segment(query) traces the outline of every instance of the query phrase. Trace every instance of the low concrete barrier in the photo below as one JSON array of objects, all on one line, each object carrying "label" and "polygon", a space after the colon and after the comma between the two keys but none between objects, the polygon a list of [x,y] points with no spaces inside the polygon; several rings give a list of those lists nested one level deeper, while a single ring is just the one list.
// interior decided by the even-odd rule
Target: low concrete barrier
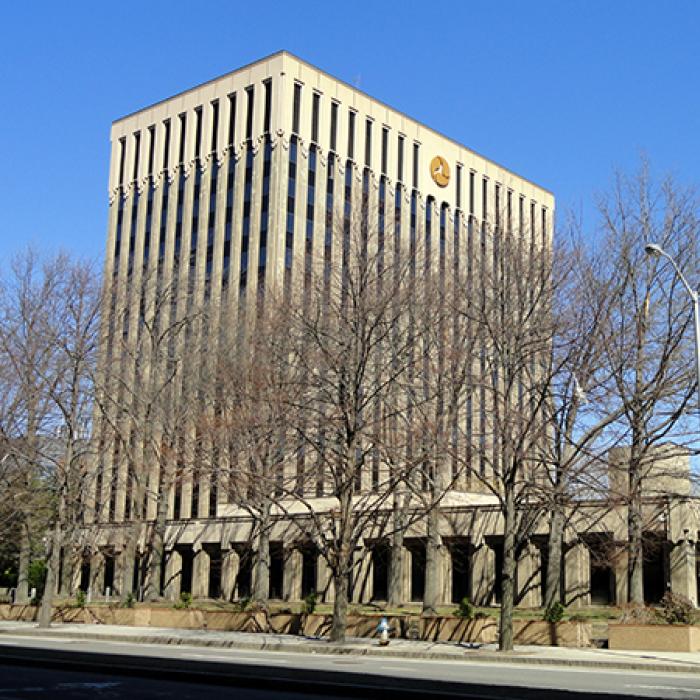
[{"label": "low concrete barrier", "polygon": [[[292,613],[237,612],[224,610],[182,609],[139,604],[132,608],[104,605],[89,605],[82,608],[69,605],[59,605],[54,608],[53,621],[76,624],[101,624],[182,629],[205,629],[221,631],[268,632],[283,634],[314,636],[326,636],[331,631],[332,615]],[[493,644],[498,638],[498,620],[493,617],[480,617],[470,620],[454,616],[422,617],[415,615],[388,616],[392,637],[440,642]],[[592,624],[570,621],[553,624],[538,620],[516,620],[514,622],[514,643],[550,646],[579,647],[591,646]],[[375,637],[379,620],[384,616],[380,613],[373,615],[348,614],[348,637]],[[38,608],[34,606],[0,604],[0,620],[25,621],[37,620]]]},{"label": "low concrete barrier", "polygon": [[610,624],[608,629],[609,633],[608,645],[610,649],[623,650],[658,651],[677,652],[693,652],[700,651],[700,627],[689,625],[650,625],[628,624]]}]

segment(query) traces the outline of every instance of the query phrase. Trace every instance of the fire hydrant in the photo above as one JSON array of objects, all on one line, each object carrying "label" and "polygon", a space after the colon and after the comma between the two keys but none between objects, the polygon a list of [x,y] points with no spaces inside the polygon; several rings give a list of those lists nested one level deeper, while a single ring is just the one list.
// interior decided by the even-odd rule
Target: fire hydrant
[{"label": "fire hydrant", "polygon": [[387,646],[389,643],[389,635],[390,627],[388,621],[386,617],[382,617],[377,629],[380,633],[379,646]]}]

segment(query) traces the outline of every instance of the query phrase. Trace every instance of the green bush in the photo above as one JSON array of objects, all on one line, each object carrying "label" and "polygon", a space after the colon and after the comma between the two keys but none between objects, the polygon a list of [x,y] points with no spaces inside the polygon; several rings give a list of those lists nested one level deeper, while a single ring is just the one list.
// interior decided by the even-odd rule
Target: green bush
[{"label": "green bush", "polygon": [[238,612],[243,612],[247,611],[250,607],[252,600],[251,596],[243,596],[237,601],[236,605]]},{"label": "green bush", "polygon": [[668,624],[693,624],[695,616],[693,603],[685,596],[668,591],[661,600],[661,604],[658,612],[662,620]]},{"label": "green bush", "polygon": [[123,608],[128,608],[130,609],[134,607],[135,603],[135,598],[133,594],[134,593],[128,592],[122,604]]},{"label": "green bush", "polygon": [[470,620],[474,619],[475,614],[475,610],[474,606],[471,602],[468,597],[465,597],[459,602],[459,606],[456,612],[456,615],[464,619]]},{"label": "green bush", "polygon": [[543,617],[544,620],[549,623],[558,623],[563,619],[565,611],[565,607],[560,601],[555,601],[549,605],[544,612]]},{"label": "green bush", "polygon": [[30,563],[27,576],[28,580],[28,585],[30,592],[32,588],[36,588],[36,596],[39,600],[43,595],[47,570],[46,560],[40,559],[37,560],[34,560]]},{"label": "green bush", "polygon": [[193,599],[191,593],[187,592],[183,592],[180,594],[179,601],[173,606],[177,609],[187,609],[191,606]]},{"label": "green bush", "polygon": [[78,589],[76,593],[75,600],[75,606],[79,608],[85,608],[87,603],[87,595],[85,591]]},{"label": "green bush", "polygon": [[314,613],[319,597],[317,591],[311,591],[304,599],[302,609],[303,613],[310,615]]}]

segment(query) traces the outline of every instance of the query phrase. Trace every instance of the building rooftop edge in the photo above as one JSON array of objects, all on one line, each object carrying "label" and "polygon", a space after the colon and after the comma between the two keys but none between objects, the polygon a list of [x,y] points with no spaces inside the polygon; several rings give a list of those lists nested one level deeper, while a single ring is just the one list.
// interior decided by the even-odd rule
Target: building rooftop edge
[{"label": "building rooftop edge", "polygon": [[400,110],[396,108],[305,60],[285,49],[281,49],[268,55],[210,79],[193,87],[181,91],[113,120],[112,124],[116,124],[145,111],[227,77],[248,69],[254,66],[281,56],[287,56],[310,68],[319,72],[352,90],[412,121],[424,128],[497,167],[532,185],[553,197],[553,191],[525,177],[458,141],[431,127]]}]

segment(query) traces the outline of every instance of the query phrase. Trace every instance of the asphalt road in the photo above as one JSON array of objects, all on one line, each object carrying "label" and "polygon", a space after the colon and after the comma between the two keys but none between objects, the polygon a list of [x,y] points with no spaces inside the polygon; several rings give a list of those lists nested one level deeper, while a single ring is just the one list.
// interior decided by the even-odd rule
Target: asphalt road
[{"label": "asphalt road", "polygon": [[[538,698],[613,696],[700,699],[700,675],[529,665],[510,663],[488,663],[311,654],[112,642],[3,635],[0,639],[0,700],[29,697],[76,698],[200,698],[280,698],[311,697],[308,693],[330,697],[346,696],[379,697],[382,688],[393,691],[391,696],[448,694],[477,698]],[[86,673],[78,673],[87,661],[101,659],[105,662]],[[58,683],[97,683],[94,687],[71,687],[55,690]],[[208,694],[187,694],[207,691],[203,683],[215,678],[216,691],[208,690]],[[129,676],[124,678],[119,668],[132,664],[140,667],[125,671]],[[60,673],[75,674],[78,680],[60,680]],[[26,655],[19,667],[10,657],[17,654]],[[46,695],[27,690],[31,686],[45,688]],[[35,674],[27,667],[28,662],[41,668]],[[75,693],[87,691],[84,695],[68,695],[67,690]],[[121,683],[118,687],[100,684]],[[60,656],[52,661],[51,654]]]}]

